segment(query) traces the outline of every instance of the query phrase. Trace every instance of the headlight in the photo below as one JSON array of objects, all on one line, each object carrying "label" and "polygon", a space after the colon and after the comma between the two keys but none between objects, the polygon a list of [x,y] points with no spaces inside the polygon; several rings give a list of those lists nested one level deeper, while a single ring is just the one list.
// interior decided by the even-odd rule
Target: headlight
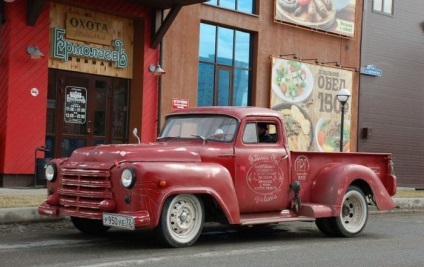
[{"label": "headlight", "polygon": [[54,164],[48,163],[45,169],[45,176],[48,181],[53,182],[55,180],[57,172],[56,165]]},{"label": "headlight", "polygon": [[136,180],[136,176],[135,173],[132,168],[127,168],[125,169],[124,169],[121,175],[121,184],[126,188],[131,188],[134,184]]}]

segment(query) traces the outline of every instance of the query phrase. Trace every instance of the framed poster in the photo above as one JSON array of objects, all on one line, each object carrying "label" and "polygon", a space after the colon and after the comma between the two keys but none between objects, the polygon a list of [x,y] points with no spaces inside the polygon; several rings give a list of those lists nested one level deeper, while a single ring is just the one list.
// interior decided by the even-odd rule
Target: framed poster
[{"label": "framed poster", "polygon": [[[285,119],[285,124],[289,145],[292,150],[305,151],[339,151],[340,147],[341,121],[341,106],[336,97],[337,93],[340,89],[346,89],[352,92],[352,83],[353,75],[352,71],[336,68],[288,60],[276,57],[272,57],[272,65],[270,103],[270,107],[275,110],[280,111]],[[345,105],[344,125],[343,132],[343,151],[350,151],[350,121],[351,115],[350,100]]]}]

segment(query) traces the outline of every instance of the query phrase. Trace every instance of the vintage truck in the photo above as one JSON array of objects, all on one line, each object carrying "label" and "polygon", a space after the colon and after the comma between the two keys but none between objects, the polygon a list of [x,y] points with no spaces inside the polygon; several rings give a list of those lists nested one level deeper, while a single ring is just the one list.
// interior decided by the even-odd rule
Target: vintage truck
[{"label": "vintage truck", "polygon": [[[243,226],[268,225],[295,221],[314,222],[320,231],[329,236],[352,237],[364,230],[368,217],[368,205],[375,204],[379,210],[387,210],[396,207],[391,197],[396,193],[397,184],[390,153],[290,152],[281,112],[259,107],[199,107],[176,111],[168,115],[163,128],[156,142],[118,145],[101,145],[76,149],[69,158],[52,159],[46,166],[48,198],[38,208],[40,214],[54,217],[69,216],[77,229],[85,233],[102,233],[113,227],[128,229],[154,229],[166,245],[173,247],[186,247],[195,243],[202,231],[205,222],[217,222],[230,225]],[[266,124],[270,142],[259,142],[258,124]]]}]

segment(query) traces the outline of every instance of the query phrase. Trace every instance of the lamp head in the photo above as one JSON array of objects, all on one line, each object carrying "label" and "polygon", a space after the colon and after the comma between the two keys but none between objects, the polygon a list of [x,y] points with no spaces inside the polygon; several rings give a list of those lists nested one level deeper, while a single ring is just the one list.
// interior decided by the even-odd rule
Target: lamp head
[{"label": "lamp head", "polygon": [[343,105],[347,102],[351,95],[350,91],[346,89],[340,89],[337,93],[336,98],[337,96],[338,101]]}]

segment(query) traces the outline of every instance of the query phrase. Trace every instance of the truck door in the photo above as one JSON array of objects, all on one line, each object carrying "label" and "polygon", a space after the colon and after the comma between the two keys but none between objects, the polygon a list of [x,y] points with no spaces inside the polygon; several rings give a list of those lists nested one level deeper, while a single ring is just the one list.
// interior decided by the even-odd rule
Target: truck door
[{"label": "truck door", "polygon": [[[235,144],[235,185],[241,213],[261,212],[281,210],[288,207],[289,181],[289,167],[288,152],[285,147],[281,129],[283,126],[279,120],[266,120],[257,118],[242,122],[237,140]],[[266,138],[260,137],[260,127],[265,125],[265,130]]]}]

